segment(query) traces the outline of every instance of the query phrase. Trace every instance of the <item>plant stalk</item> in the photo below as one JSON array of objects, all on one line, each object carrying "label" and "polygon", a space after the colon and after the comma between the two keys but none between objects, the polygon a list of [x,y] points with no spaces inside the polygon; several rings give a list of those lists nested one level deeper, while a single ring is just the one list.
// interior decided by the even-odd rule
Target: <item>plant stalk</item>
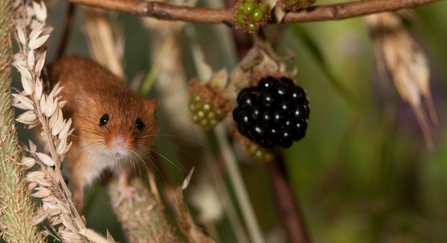
[{"label": "plant stalk", "polygon": [[8,242],[44,242],[43,237],[39,231],[37,226],[32,224],[35,214],[35,206],[31,198],[31,193],[27,188],[23,166],[19,163],[20,157],[19,158],[20,151],[15,127],[14,112],[11,106],[11,58],[12,54],[11,50],[10,37],[13,25],[12,17],[13,13],[12,5],[13,1],[9,0],[0,0],[0,210],[0,226],[2,233],[3,239]]}]

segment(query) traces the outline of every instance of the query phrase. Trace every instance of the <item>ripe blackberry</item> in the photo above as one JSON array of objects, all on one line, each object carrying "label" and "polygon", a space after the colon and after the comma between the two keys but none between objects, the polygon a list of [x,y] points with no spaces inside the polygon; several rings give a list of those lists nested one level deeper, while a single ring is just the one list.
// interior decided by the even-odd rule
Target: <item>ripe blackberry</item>
[{"label": "ripe blackberry", "polygon": [[237,125],[239,132],[244,136],[255,142],[258,145],[264,148],[268,148],[277,145],[286,148],[290,147],[294,141],[298,141],[304,137],[309,116],[309,103],[304,89],[299,86],[295,85],[291,79],[284,77],[278,79],[269,76],[261,79],[256,87],[246,88],[241,90],[237,98],[238,105],[233,111],[233,118]]}]

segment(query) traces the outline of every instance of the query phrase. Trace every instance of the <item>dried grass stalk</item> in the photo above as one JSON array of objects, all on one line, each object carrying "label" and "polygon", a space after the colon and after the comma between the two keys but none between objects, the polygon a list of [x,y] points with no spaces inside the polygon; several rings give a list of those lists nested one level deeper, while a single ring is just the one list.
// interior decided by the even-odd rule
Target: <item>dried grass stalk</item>
[{"label": "dried grass stalk", "polygon": [[214,243],[214,241],[205,234],[195,223],[189,212],[186,204],[184,200],[183,192],[187,187],[192,176],[194,169],[194,167],[184,181],[182,186],[177,188],[175,199],[175,205],[177,216],[177,222],[180,228],[180,229],[187,238],[190,243]]},{"label": "dried grass stalk", "polygon": [[[64,120],[61,108],[65,104],[58,95],[63,88],[57,84],[48,95],[43,90],[41,75],[46,54],[42,47],[53,29],[45,24],[46,16],[46,7],[44,2],[22,1],[18,0],[15,4],[15,11],[14,15],[16,31],[15,33],[18,38],[18,44],[20,51],[14,55],[14,65],[20,73],[24,91],[14,95],[13,106],[27,111],[16,119],[30,128],[39,125],[42,129],[42,139],[49,150],[49,154],[36,151],[36,145],[30,141],[28,147],[24,145],[24,150],[28,152],[31,157],[23,158],[22,163],[26,168],[32,168],[36,163],[39,167],[38,171],[29,172],[26,176],[29,190],[34,190],[33,197],[42,199],[42,203],[39,208],[39,213],[34,219],[34,226],[46,220],[55,233],[55,237],[64,242],[88,242],[87,238],[80,232],[90,232],[85,226],[85,219],[81,217],[76,210],[71,199],[71,194],[64,182],[60,168],[62,158],[72,145],[67,143],[67,138],[72,134],[71,119]],[[97,242],[109,242],[105,239],[96,235]],[[47,229],[45,235],[52,234]]]},{"label": "dried grass stalk", "polygon": [[376,56],[376,60],[381,76],[385,78],[390,74],[399,93],[403,100],[410,104],[420,125],[428,148],[433,149],[433,141],[429,126],[428,119],[422,105],[422,97],[426,100],[429,112],[429,116],[433,125],[438,126],[438,120],[429,86],[429,81],[430,73],[428,60],[423,50],[413,38],[404,26],[399,16],[390,12],[365,16],[364,18],[365,22],[369,29],[373,40]]},{"label": "dried grass stalk", "polygon": [[[31,192],[27,187],[25,175],[25,167],[29,167],[33,162],[29,160],[22,164],[18,162],[20,150],[18,146],[18,141],[14,121],[14,112],[11,108],[11,90],[10,86],[11,80],[11,48],[9,36],[12,31],[13,23],[13,8],[17,3],[10,0],[0,0],[0,210],[0,227],[3,239],[8,242],[44,242],[44,236],[38,231],[38,227],[34,224],[34,220],[36,213],[35,205],[31,199]],[[23,100],[23,105],[29,107],[31,103],[27,100]]]},{"label": "dried grass stalk", "polygon": [[[181,242],[175,234],[175,229],[168,222],[162,210],[162,205],[158,204],[156,199],[146,185],[143,184],[141,180],[135,178],[130,181],[130,186],[133,187],[138,195],[139,200],[133,200],[132,205],[126,201],[113,208],[114,212],[124,231],[125,232],[129,242],[142,243],[146,242],[151,243],[155,242],[160,243],[174,243]],[[113,180],[108,187],[108,193],[112,202],[116,202],[118,198],[117,180]]]}]

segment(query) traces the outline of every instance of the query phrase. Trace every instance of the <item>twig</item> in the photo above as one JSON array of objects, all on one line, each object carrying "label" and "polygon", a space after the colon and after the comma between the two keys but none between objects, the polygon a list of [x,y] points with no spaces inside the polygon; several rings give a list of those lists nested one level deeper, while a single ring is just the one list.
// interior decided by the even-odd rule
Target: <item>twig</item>
[{"label": "twig", "polygon": [[[230,9],[217,9],[197,7],[191,7],[179,6],[158,2],[143,2],[132,0],[65,0],[67,1],[87,5],[93,7],[140,16],[153,17],[159,19],[207,23],[227,23],[231,24],[236,22]],[[307,22],[314,21],[337,20],[362,16],[370,14],[388,11],[394,11],[406,8],[412,8],[439,1],[441,0],[373,0],[369,1],[354,2],[324,5],[317,6],[295,12],[290,12],[286,14],[282,22],[285,23]]]},{"label": "twig", "polygon": [[69,41],[72,35],[73,29],[75,22],[76,5],[73,3],[69,3],[68,9],[64,21],[65,26],[63,32],[61,39],[60,44],[58,48],[56,59],[60,59],[66,52],[69,45]]},{"label": "twig", "polygon": [[269,162],[266,166],[266,168],[273,194],[274,194],[275,202],[281,221],[285,228],[289,243],[310,243],[310,238],[306,229],[302,215],[297,201],[290,185],[286,170],[282,156],[278,154],[273,162]]}]

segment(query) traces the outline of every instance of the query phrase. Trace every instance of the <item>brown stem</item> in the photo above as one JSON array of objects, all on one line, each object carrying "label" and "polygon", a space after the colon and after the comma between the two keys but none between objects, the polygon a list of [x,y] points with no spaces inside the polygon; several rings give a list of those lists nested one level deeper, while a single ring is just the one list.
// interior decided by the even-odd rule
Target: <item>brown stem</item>
[{"label": "brown stem", "polygon": [[[237,29],[233,28],[232,31],[238,56],[238,60],[242,60],[246,55],[248,51],[252,46],[253,45],[253,41],[249,34],[241,29]],[[225,5],[227,8],[231,8],[233,6],[237,3],[237,0],[225,0]]]},{"label": "brown stem", "polygon": [[66,52],[69,45],[69,40],[71,37],[73,30],[73,29],[75,22],[75,18],[76,6],[74,3],[70,2],[68,8],[66,16],[64,21],[65,25],[65,26],[61,39],[57,54],[56,59],[60,59]]},{"label": "brown stem", "polygon": [[[159,19],[184,21],[189,22],[214,23],[227,23],[232,24],[236,21],[233,17],[231,9],[216,9],[208,8],[179,6],[158,2],[142,2],[134,0],[65,0],[70,2],[82,4],[90,6],[134,15],[152,17]],[[282,22],[286,23],[307,22],[314,21],[337,20],[361,16],[387,11],[394,11],[406,8],[412,8],[431,3],[436,2],[441,0],[372,0],[370,1],[365,1],[344,3],[323,5],[313,7],[295,12],[288,12],[285,16]]]},{"label": "brown stem", "polygon": [[290,184],[282,156],[277,154],[274,161],[270,162],[266,165],[266,168],[274,198],[276,207],[282,223],[286,231],[289,243],[310,243],[310,238],[305,226],[302,214]]}]

